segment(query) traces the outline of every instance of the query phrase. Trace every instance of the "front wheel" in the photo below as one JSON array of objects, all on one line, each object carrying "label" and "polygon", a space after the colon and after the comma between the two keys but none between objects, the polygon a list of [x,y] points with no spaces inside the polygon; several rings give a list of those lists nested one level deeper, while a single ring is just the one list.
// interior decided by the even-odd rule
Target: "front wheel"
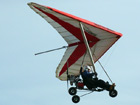
[{"label": "front wheel", "polygon": [[78,103],[80,101],[80,97],[76,95],[72,97],[72,101],[75,103]]},{"label": "front wheel", "polygon": [[71,95],[75,95],[77,92],[77,91],[75,87],[71,87],[69,90],[69,94]]},{"label": "front wheel", "polygon": [[111,90],[110,92],[109,90],[109,95],[112,97],[116,97],[118,93],[117,90]]}]

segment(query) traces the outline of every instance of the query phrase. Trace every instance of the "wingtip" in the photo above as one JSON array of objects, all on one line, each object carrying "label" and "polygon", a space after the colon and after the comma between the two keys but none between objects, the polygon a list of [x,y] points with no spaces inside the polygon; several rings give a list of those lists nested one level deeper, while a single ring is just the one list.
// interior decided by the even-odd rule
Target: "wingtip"
[{"label": "wingtip", "polygon": [[29,2],[29,3],[26,4],[30,6],[38,5],[38,4],[33,2]]},{"label": "wingtip", "polygon": [[26,4],[29,5],[33,4],[33,2],[29,2],[29,3]]}]

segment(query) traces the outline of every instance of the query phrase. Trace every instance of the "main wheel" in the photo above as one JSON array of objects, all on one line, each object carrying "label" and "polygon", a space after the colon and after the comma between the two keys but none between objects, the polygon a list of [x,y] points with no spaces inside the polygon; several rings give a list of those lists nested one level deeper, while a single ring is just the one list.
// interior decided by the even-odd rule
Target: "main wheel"
[{"label": "main wheel", "polygon": [[76,95],[72,97],[72,101],[75,103],[78,103],[80,101],[80,97]]},{"label": "main wheel", "polygon": [[109,90],[109,95],[112,97],[116,97],[118,93],[116,90],[111,90],[110,92]]},{"label": "main wheel", "polygon": [[77,91],[75,87],[71,87],[69,90],[69,94],[71,95],[75,95],[77,92]]}]

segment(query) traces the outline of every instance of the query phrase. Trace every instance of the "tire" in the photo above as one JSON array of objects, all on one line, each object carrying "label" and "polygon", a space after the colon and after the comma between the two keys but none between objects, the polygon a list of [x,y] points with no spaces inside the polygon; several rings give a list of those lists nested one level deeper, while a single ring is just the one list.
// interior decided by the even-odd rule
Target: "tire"
[{"label": "tire", "polygon": [[110,91],[109,92],[109,96],[112,97],[116,97],[118,93],[116,90],[112,90]]},{"label": "tire", "polygon": [[76,95],[72,97],[72,101],[75,103],[78,103],[80,101],[80,97]]},{"label": "tire", "polygon": [[77,91],[75,87],[71,87],[69,90],[69,94],[72,95],[76,95]]}]

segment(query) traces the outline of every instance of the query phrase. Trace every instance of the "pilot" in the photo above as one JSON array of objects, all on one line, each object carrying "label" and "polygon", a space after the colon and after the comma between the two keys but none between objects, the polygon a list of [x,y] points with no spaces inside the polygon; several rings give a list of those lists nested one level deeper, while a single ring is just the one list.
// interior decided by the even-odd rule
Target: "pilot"
[{"label": "pilot", "polygon": [[99,87],[103,89],[105,89],[109,91],[113,89],[114,88],[114,84],[112,85],[109,84],[109,83],[97,78],[97,73],[95,72],[96,73],[91,72],[91,67],[87,65],[88,66],[84,66],[84,70],[83,67],[81,67],[80,72],[81,75],[83,79],[83,83],[87,86],[87,88],[91,90],[95,88]]}]

